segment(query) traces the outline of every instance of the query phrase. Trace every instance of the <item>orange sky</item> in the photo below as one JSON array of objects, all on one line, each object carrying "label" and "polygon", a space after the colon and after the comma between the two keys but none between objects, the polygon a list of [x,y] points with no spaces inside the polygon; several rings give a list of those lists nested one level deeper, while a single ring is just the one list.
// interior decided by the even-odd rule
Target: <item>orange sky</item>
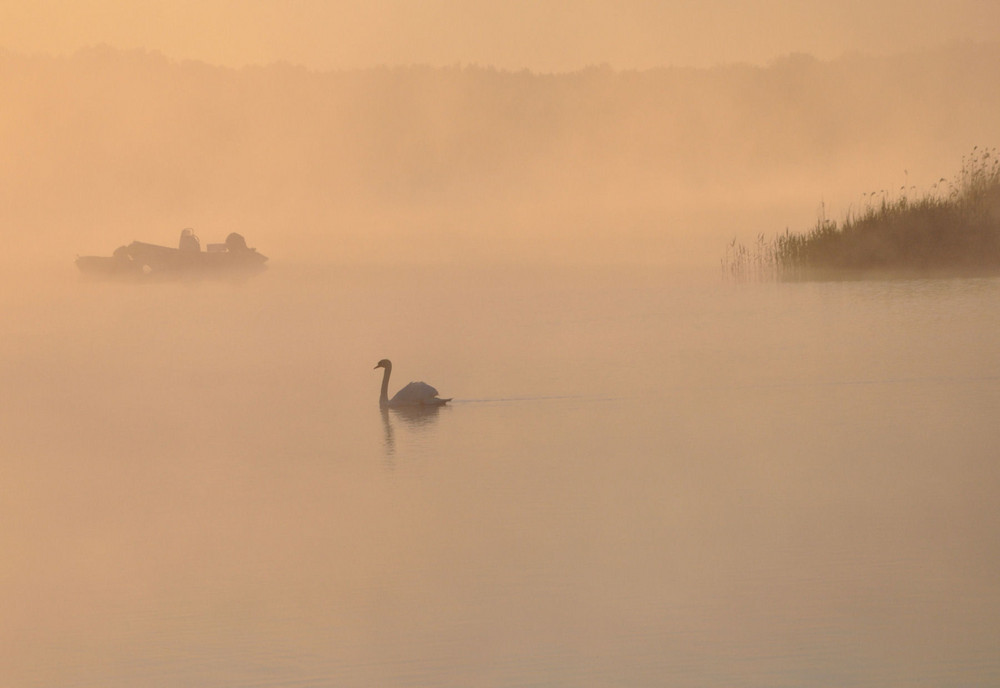
[{"label": "orange sky", "polygon": [[791,52],[806,52],[829,59],[851,51],[884,54],[960,41],[1000,41],[1000,3],[990,0],[839,0],[833,3],[822,0],[705,0],[688,2],[655,0],[357,0],[7,0],[0,5],[0,47],[21,52],[67,53],[96,44],[160,51],[170,57],[233,66],[282,60],[318,69],[356,68],[386,64],[475,64],[539,71],[565,71],[605,62],[616,68],[644,68],[663,65],[709,66],[721,62],[764,63]]}]

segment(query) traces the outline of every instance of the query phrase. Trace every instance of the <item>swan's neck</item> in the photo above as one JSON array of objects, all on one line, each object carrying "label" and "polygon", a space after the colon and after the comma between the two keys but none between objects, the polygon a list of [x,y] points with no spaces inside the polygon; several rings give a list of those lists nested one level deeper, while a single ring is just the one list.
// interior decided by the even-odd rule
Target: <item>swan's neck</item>
[{"label": "swan's neck", "polygon": [[381,407],[385,409],[388,405],[388,386],[391,369],[391,365],[384,366],[384,371],[379,402]]}]

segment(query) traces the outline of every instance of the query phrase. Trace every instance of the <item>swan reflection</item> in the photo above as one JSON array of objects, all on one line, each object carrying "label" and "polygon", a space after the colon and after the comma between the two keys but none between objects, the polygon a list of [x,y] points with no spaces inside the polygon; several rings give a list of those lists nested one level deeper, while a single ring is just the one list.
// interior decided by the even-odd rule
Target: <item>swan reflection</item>
[{"label": "swan reflection", "polygon": [[411,407],[388,408],[384,407],[380,409],[384,432],[384,447],[387,460],[391,460],[395,454],[395,424],[402,422],[404,426],[414,432],[425,432],[435,424],[440,414],[441,406],[409,406]]},{"label": "swan reflection", "polygon": [[411,407],[405,407],[386,409],[381,410],[384,416],[392,416],[401,419],[407,426],[414,427],[428,426],[434,423],[440,415],[441,406],[413,406]]}]

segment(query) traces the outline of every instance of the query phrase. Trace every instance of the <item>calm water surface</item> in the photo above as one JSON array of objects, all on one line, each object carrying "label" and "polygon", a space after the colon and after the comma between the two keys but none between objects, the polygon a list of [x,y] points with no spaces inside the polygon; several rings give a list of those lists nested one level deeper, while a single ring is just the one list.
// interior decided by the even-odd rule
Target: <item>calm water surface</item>
[{"label": "calm water surface", "polygon": [[[294,269],[278,267],[246,285],[106,285],[55,273],[32,289],[0,296],[0,434],[0,683],[6,686],[923,686],[1000,684],[1000,326],[1000,279],[749,285],[645,271],[575,270]],[[395,362],[390,394],[410,380],[426,380],[455,402],[433,415],[380,414],[377,402],[383,356]]]}]

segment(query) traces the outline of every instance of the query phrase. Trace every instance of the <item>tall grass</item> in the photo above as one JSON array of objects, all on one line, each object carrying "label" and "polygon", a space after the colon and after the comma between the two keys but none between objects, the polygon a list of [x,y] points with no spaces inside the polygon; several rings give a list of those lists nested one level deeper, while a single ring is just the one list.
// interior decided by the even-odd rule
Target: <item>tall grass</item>
[{"label": "tall grass", "polygon": [[827,218],[823,209],[814,227],[805,234],[786,232],[770,239],[761,234],[751,247],[734,241],[727,248],[722,263],[725,273],[736,280],[801,279],[862,275],[871,273],[926,274],[955,273],[1000,274],[1000,160],[995,149],[976,149],[963,158],[961,170],[954,180],[942,179],[920,198],[911,199],[905,186],[897,198],[891,199],[886,191],[866,194],[863,208],[856,214],[848,213],[840,224]]}]

